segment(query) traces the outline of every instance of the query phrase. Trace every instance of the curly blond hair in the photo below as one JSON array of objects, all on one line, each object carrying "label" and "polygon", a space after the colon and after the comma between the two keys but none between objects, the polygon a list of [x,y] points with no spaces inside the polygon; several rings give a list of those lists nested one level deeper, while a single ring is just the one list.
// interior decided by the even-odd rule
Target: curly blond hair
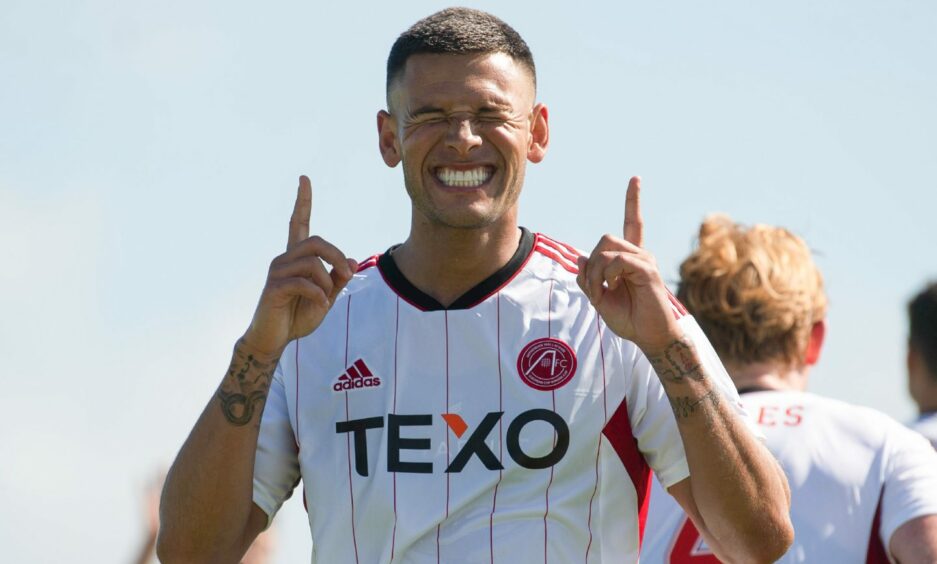
[{"label": "curly blond hair", "polygon": [[825,316],[827,304],[822,277],[812,259],[810,250],[804,241],[786,229],[766,225],[742,226],[724,215],[714,215],[706,218],[700,228],[697,249],[681,263],[678,297],[697,320],[724,362],[743,364],[758,362],[779,362],[791,367],[802,365],[812,327]]}]

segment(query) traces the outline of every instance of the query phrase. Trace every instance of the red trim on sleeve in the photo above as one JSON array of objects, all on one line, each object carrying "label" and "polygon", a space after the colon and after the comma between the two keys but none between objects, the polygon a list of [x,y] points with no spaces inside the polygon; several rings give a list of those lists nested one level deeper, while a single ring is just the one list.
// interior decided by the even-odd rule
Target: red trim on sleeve
[{"label": "red trim on sleeve", "polygon": [[622,400],[621,404],[612,416],[603,430],[603,433],[615,450],[624,465],[635,488],[637,497],[639,532],[639,548],[642,542],[646,521],[651,483],[650,476],[650,468],[643,456],[640,452],[630,424],[626,400]]},{"label": "red trim on sleeve", "polygon": [[684,305],[668,290],[668,296],[671,302],[675,309],[679,314],[678,319],[683,316],[688,315],[688,311]]}]

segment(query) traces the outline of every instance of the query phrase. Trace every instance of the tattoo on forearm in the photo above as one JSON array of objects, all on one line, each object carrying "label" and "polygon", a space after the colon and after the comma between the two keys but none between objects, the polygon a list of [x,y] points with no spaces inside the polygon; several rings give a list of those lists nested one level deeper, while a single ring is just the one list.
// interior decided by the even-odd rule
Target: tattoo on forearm
[{"label": "tattoo on forearm", "polygon": [[240,341],[235,347],[231,365],[225,378],[217,391],[216,396],[221,404],[222,413],[229,422],[237,426],[242,426],[251,422],[254,418],[255,413],[260,412],[266,399],[270,383],[278,361],[263,361],[242,350]]},{"label": "tattoo on forearm", "polygon": [[703,408],[702,404],[706,401],[709,400],[714,408],[718,406],[719,402],[719,392],[714,388],[708,391],[705,395],[697,398],[692,398],[687,396],[670,398],[671,405],[676,419],[686,418]]},{"label": "tattoo on forearm", "polygon": [[661,354],[647,357],[662,381],[673,383],[681,383],[687,380],[702,381],[705,377],[697,353],[691,343],[685,339],[673,341]]}]

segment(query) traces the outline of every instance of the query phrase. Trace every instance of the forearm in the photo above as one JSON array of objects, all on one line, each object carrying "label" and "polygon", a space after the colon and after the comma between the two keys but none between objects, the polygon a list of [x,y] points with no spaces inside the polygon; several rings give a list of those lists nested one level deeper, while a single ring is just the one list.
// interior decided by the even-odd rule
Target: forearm
[{"label": "forearm", "polygon": [[257,358],[240,340],[235,346],[230,367],[215,394],[208,403],[181,449],[167,476],[161,500],[161,526],[158,549],[161,559],[171,561],[206,560],[245,549],[244,538],[252,507],[252,484],[254,460],[262,412],[277,362],[277,358]]},{"label": "forearm", "polygon": [[766,448],[757,441],[721,394],[718,387],[705,372],[698,353],[688,339],[678,339],[657,353],[648,354],[648,358],[658,374],[670,401],[684,446],[690,471],[690,487],[700,516],[709,532],[727,552],[744,561],[774,561],[784,553],[792,541],[793,535],[789,518],[789,490],[782,471]]}]

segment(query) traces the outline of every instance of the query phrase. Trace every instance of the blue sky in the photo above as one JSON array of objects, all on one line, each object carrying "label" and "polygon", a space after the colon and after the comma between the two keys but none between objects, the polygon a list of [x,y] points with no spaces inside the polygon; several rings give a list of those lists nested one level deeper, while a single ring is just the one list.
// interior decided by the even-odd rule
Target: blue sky
[{"label": "blue sky", "polygon": [[[142,530],[139,492],[156,467],[168,464],[226,367],[230,348],[249,320],[270,259],[281,252],[298,174],[310,175],[314,188],[313,229],[359,259],[381,251],[406,236],[409,213],[400,171],[386,168],[377,152],[375,112],[382,107],[385,53],[400,30],[446,4],[422,1],[402,3],[187,2],[5,0],[0,7],[0,262],[0,347],[7,361],[2,377],[7,422],[0,430],[8,454],[0,469],[0,541],[10,562],[126,562]],[[739,221],[781,224],[802,235],[814,249],[830,295],[828,343],[812,379],[812,390],[881,409],[903,421],[914,414],[904,388],[905,302],[928,279],[936,279],[937,199],[937,7],[925,1],[795,1],[782,3],[472,2],[512,23],[532,46],[539,69],[539,97],[550,109],[551,145],[545,162],[528,169],[521,223],[585,249],[620,226],[628,176],[643,175],[647,243],[671,282],[703,216],[723,211]],[[279,562],[304,561],[310,548],[300,502],[290,501],[282,518]]]}]

